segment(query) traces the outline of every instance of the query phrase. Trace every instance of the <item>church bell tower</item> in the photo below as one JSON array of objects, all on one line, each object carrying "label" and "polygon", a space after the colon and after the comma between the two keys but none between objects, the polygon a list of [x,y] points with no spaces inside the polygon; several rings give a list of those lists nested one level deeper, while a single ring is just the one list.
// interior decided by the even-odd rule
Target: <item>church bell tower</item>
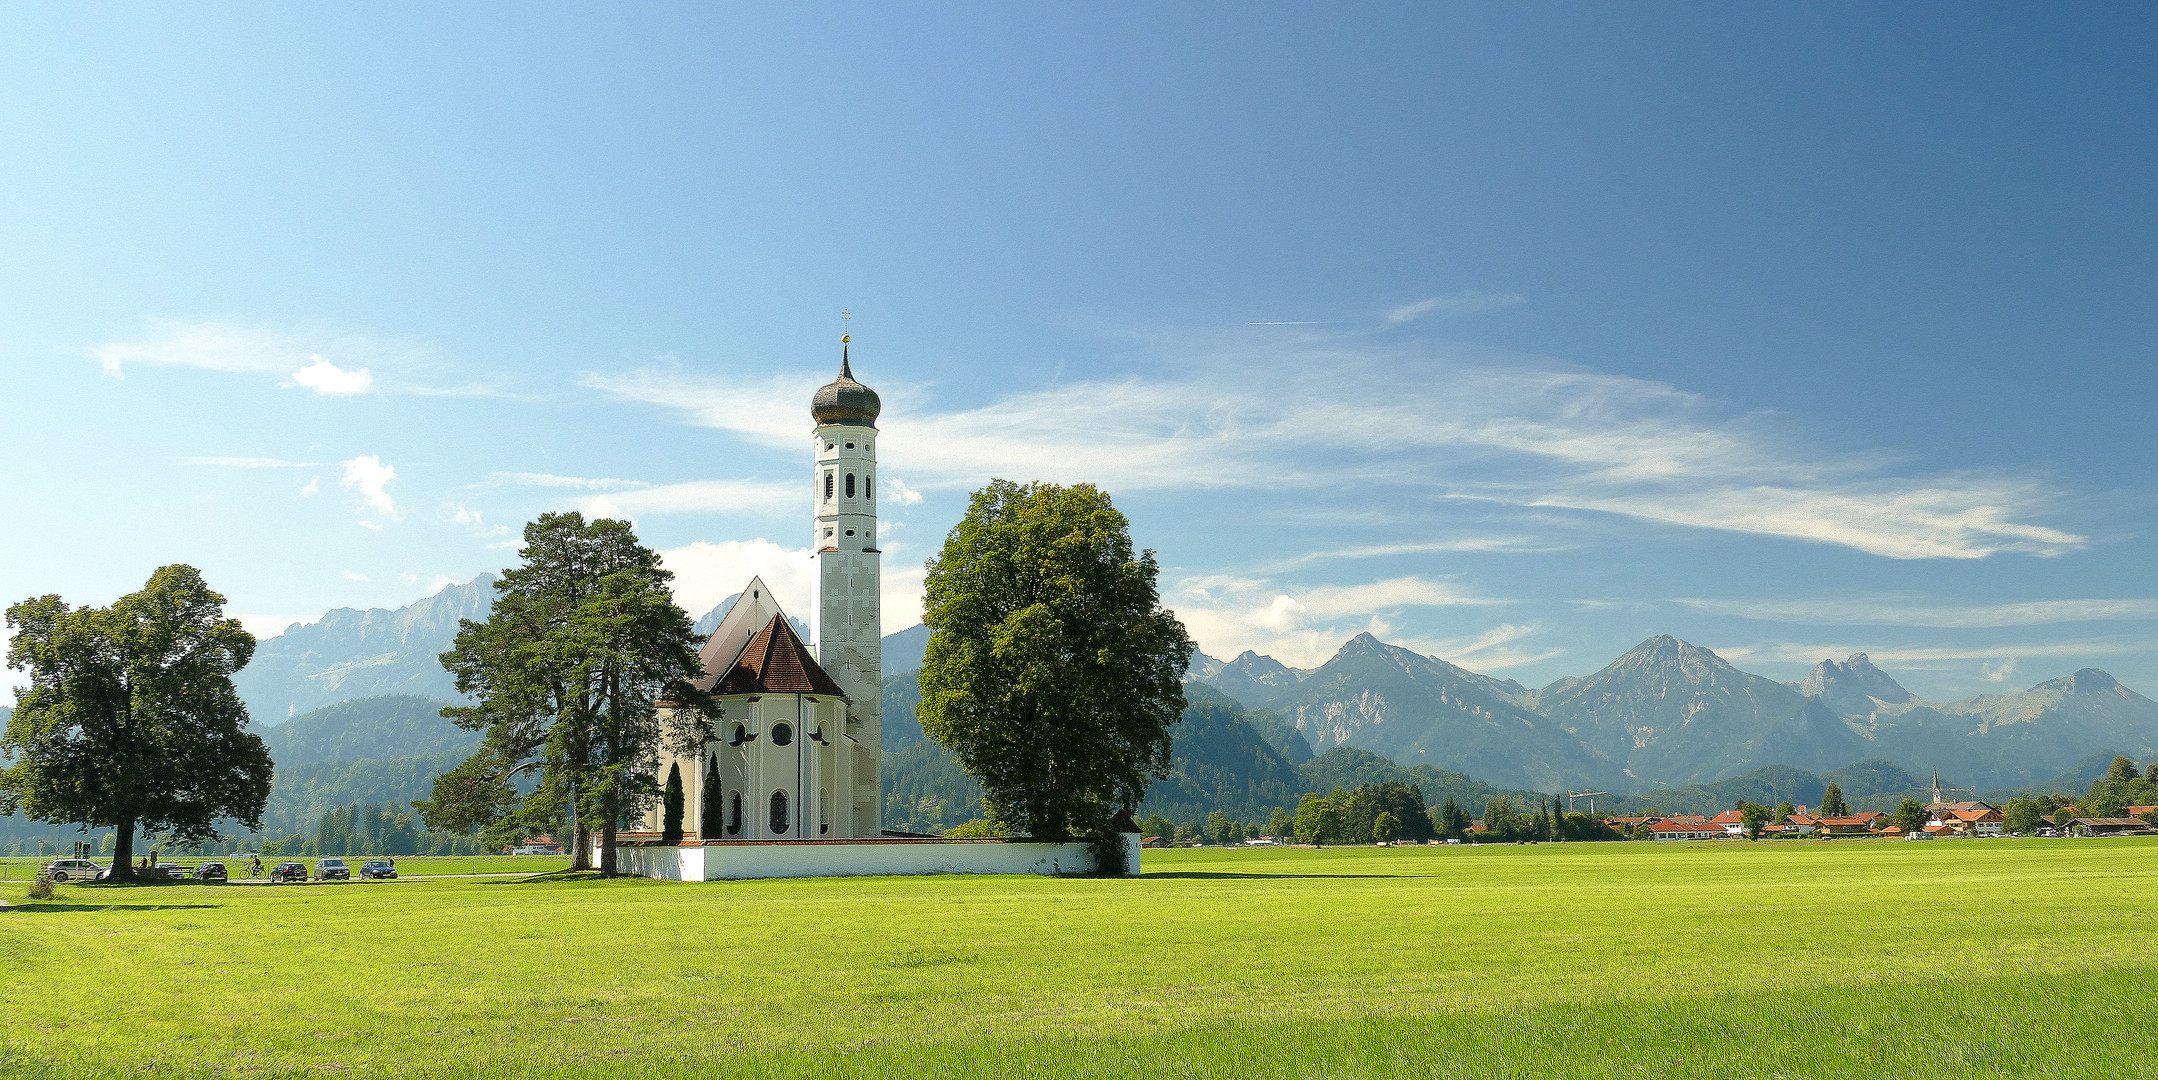
[{"label": "church bell tower", "polygon": [[819,665],[834,678],[852,702],[839,744],[855,757],[851,803],[852,836],[877,836],[881,829],[881,705],[880,553],[877,546],[875,422],[882,407],[877,393],[854,379],[848,354],[850,336],[842,335],[842,366],[838,378],[816,391],[811,408],[814,421],[815,511],[812,542],[817,581],[811,628]]}]

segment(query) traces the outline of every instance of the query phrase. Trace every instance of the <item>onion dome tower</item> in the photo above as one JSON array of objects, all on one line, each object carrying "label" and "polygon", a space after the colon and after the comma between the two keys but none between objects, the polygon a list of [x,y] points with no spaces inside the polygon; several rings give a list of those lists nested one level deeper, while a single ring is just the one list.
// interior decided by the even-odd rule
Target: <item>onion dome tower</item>
[{"label": "onion dome tower", "polygon": [[875,425],[882,407],[877,393],[853,377],[849,355],[851,335],[842,335],[842,364],[838,377],[818,390],[812,398],[815,512],[812,541],[817,579],[811,626],[819,665],[835,679],[850,701],[841,745],[857,757],[851,772],[856,781],[849,797],[856,836],[879,835],[882,802],[879,769],[881,746],[881,580],[874,495],[876,482]]}]

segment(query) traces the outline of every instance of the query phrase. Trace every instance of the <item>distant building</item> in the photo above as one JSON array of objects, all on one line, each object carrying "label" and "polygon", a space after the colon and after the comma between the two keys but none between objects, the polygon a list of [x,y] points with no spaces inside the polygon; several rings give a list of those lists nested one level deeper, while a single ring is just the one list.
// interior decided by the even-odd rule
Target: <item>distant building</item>
[{"label": "distant building", "polygon": [[2142,818],[2128,817],[2077,817],[2070,820],[2070,827],[2087,833],[2093,836],[2107,836],[2139,833],[2153,830],[2153,826]]},{"label": "distant building", "polygon": [[1672,820],[1651,822],[1647,827],[1652,840],[1702,840],[1719,838],[1725,835],[1721,828],[1709,825],[1705,821],[1684,822]]}]

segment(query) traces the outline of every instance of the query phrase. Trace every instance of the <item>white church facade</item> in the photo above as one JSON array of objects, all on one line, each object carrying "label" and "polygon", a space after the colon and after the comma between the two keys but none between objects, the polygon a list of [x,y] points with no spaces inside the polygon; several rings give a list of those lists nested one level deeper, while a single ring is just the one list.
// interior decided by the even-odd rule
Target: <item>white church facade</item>
[{"label": "white church facade", "polygon": [[[704,676],[698,682],[722,707],[714,738],[695,756],[662,755],[659,776],[679,768],[685,792],[680,844],[662,844],[664,807],[655,807],[637,829],[622,833],[621,864],[624,872],[675,880],[894,873],[1069,873],[1093,868],[1086,845],[933,840],[887,836],[881,826],[881,570],[876,529],[878,394],[854,378],[845,337],[839,376],[816,392],[811,402],[815,496],[811,552],[816,563],[809,644],[804,642],[764,581],[752,578],[701,649]],[[1136,829],[1126,836],[1131,872],[1137,873],[1139,848]]]}]

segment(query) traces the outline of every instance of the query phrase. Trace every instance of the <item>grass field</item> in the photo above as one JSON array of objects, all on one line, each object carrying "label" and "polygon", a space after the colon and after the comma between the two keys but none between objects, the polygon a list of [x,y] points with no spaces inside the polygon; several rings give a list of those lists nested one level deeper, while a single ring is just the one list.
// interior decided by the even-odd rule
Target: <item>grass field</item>
[{"label": "grass field", "polygon": [[0,1073],[25,1076],[585,1076],[1800,1077],[2113,1077],[2157,1072],[2158,842],[2130,840],[1836,844],[1619,844],[1512,847],[1147,852],[1143,879],[897,878],[674,884],[553,877],[295,888],[63,887],[59,900],[0,910]]}]

